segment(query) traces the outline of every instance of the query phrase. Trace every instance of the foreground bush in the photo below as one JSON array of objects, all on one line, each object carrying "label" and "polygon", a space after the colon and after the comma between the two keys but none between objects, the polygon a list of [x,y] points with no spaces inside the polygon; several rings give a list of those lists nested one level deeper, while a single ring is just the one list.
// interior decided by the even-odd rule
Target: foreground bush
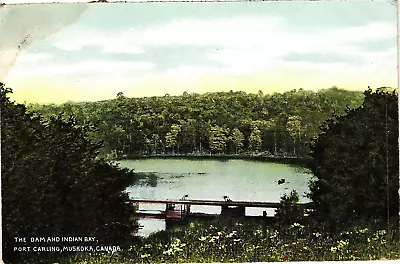
[{"label": "foreground bush", "polygon": [[90,255],[78,255],[74,257],[60,262],[61,263],[160,263],[193,262],[253,262],[286,261],[363,260],[392,259],[400,258],[400,243],[393,239],[393,234],[387,230],[364,225],[350,228],[332,233],[325,232],[323,227],[316,228],[295,223],[281,230],[265,226],[261,223],[244,223],[224,220],[207,223],[196,222],[191,224],[186,228],[180,228],[170,231],[162,231],[143,239],[122,254]]},{"label": "foreground bush", "polygon": [[369,90],[364,92],[365,100],[359,108],[347,110],[345,115],[328,120],[321,128],[321,133],[313,142],[310,155],[312,159],[309,166],[315,176],[310,185],[309,197],[313,202],[316,210],[319,215],[335,224],[338,224],[360,218],[380,218],[385,219],[398,216],[399,212],[399,154],[398,135],[399,131],[398,98],[397,92],[387,92],[380,90],[373,92]]},{"label": "foreground bush", "polygon": [[[13,247],[35,246],[30,242],[30,238],[49,237],[94,237],[101,243],[110,243],[122,245],[135,227],[135,223],[130,216],[133,211],[133,207],[126,203],[128,196],[124,191],[134,181],[134,174],[127,170],[122,170],[97,158],[98,150],[102,144],[95,143],[88,139],[87,133],[92,128],[85,126],[77,126],[75,120],[71,118],[67,121],[55,118],[45,122],[39,117],[27,113],[24,105],[11,102],[7,95],[12,91],[0,83],[1,123],[1,155],[2,204],[3,260],[7,263],[16,263],[24,259],[30,259],[31,252],[19,252]],[[15,241],[14,237],[24,237],[27,243]],[[50,256],[51,252],[42,252],[43,257]],[[51,244],[42,244],[39,246],[51,246]]]}]

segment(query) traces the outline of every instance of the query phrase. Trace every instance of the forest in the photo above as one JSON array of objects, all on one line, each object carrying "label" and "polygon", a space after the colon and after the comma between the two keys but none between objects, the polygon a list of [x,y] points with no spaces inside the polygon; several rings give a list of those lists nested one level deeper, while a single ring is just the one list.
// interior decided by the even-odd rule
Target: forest
[{"label": "forest", "polygon": [[142,155],[165,155],[228,154],[261,155],[273,157],[289,157],[300,158],[308,156],[310,140],[318,135],[321,123],[333,116],[342,116],[347,109],[357,108],[362,104],[364,96],[362,92],[350,91],[334,87],[316,92],[300,89],[282,93],[264,94],[260,91],[256,94],[241,92],[219,92],[200,94],[184,92],[180,97],[167,95],[159,97],[129,98],[120,92],[115,99],[95,102],[68,102],[61,105],[49,104],[45,105],[31,104],[27,106],[28,111],[47,120],[57,117],[68,121],[72,116],[79,125],[90,125],[94,128],[89,134],[94,140],[105,144],[100,152],[101,156],[113,159],[126,158]]}]

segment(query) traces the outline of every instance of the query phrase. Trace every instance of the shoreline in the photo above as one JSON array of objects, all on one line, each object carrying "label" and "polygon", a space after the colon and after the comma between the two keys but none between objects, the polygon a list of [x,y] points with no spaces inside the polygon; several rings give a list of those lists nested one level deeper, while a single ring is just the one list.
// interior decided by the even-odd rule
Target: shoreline
[{"label": "shoreline", "polygon": [[303,165],[304,167],[312,159],[308,157],[288,157],[276,156],[262,155],[240,154],[148,154],[146,155],[132,155],[113,159],[113,161],[122,160],[137,159],[150,159],[154,158],[167,159],[183,159],[194,160],[199,159],[222,160],[247,160],[254,161],[271,162],[289,164]]}]

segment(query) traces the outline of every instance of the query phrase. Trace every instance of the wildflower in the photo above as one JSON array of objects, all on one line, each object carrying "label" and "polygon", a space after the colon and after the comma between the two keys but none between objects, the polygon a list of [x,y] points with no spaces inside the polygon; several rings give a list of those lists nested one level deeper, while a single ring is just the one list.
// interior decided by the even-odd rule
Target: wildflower
[{"label": "wildflower", "polygon": [[169,250],[163,251],[164,256],[165,255],[169,255],[173,254],[173,253],[172,249],[167,249]]},{"label": "wildflower", "polygon": [[230,238],[237,235],[237,231],[233,230],[235,231],[233,231],[230,233],[229,233],[228,237],[230,237]]},{"label": "wildflower", "polygon": [[289,228],[290,229],[292,229],[296,227],[297,228],[301,229],[305,227],[305,226],[302,225],[298,223],[296,223],[292,224]]},{"label": "wildflower", "polygon": [[208,237],[202,236],[202,237],[198,239],[201,241],[205,241],[207,238]]},{"label": "wildflower", "polygon": [[259,229],[258,229],[255,231],[255,235],[261,235],[262,233],[263,232]]},{"label": "wildflower", "polygon": [[378,235],[382,236],[386,234],[388,232],[385,230],[379,230],[375,233]]},{"label": "wildflower", "polygon": [[300,225],[300,224],[296,222],[297,223],[293,223],[290,227],[290,228],[299,227]]},{"label": "wildflower", "polygon": [[322,235],[318,232],[317,233],[313,233],[314,236],[318,238],[319,237]]},{"label": "wildflower", "polygon": [[351,250],[351,254],[354,255],[357,253],[357,250]]},{"label": "wildflower", "polygon": [[278,231],[275,231],[270,237],[270,239],[273,239],[277,237],[278,233]]},{"label": "wildflower", "polygon": [[143,254],[142,253],[141,258],[146,258],[150,256],[150,254]]}]

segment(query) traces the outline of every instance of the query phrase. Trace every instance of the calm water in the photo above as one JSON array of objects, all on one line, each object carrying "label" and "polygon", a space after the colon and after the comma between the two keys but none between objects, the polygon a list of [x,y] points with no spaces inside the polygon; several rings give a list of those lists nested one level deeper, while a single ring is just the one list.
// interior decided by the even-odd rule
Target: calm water
[{"label": "calm water", "polygon": [[[178,199],[187,194],[189,199],[223,200],[224,195],[229,196],[232,201],[259,201],[278,202],[283,194],[296,188],[302,202],[310,201],[302,195],[308,191],[308,181],[313,174],[305,172],[303,168],[293,165],[255,161],[235,160],[207,160],[169,159],[143,159],[141,160],[126,160],[118,161],[120,167],[126,167],[143,173],[141,179],[134,185],[127,189],[131,198],[150,199]],[[146,235],[165,228],[165,222],[161,220],[146,220],[138,222],[144,227],[139,231],[139,235]],[[220,213],[220,207],[192,206],[191,211],[214,213]],[[264,209],[256,208],[247,208],[246,215],[261,215]],[[164,210],[164,206],[149,205],[146,207],[141,205],[140,209],[151,210]],[[278,185],[278,179],[286,179],[284,184]],[[269,216],[274,214],[273,209],[266,210]]]}]

